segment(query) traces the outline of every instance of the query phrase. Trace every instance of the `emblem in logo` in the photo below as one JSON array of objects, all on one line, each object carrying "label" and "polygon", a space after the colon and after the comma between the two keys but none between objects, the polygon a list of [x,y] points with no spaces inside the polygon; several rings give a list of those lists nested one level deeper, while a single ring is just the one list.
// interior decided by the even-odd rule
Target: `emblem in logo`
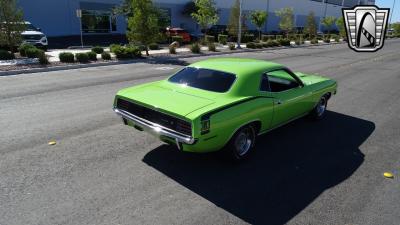
[{"label": "emblem in logo", "polygon": [[375,52],[383,47],[387,27],[389,11],[391,9],[385,8],[381,9],[375,6],[357,6],[351,9],[344,9],[342,10],[345,23],[349,47],[354,50],[358,52]]}]

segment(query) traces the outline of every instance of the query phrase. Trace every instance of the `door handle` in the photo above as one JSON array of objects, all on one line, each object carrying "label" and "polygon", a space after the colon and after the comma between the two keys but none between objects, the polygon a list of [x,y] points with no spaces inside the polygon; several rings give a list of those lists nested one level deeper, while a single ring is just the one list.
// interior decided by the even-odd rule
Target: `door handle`
[{"label": "door handle", "polygon": [[277,101],[276,99],[276,103],[279,105],[281,105],[283,102],[282,101],[278,99]]}]

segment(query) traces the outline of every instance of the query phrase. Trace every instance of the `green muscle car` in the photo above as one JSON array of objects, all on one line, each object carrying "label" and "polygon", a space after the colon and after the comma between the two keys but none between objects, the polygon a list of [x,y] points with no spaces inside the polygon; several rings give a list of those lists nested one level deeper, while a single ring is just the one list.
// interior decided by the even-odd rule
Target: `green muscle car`
[{"label": "green muscle car", "polygon": [[266,61],[251,59],[227,58],[210,59],[192,64],[179,71],[167,79],[140,85],[120,90],[116,95],[113,108],[116,113],[121,116],[125,125],[129,125],[141,131],[146,131],[155,135],[165,142],[177,146],[180,150],[192,152],[209,152],[224,149],[235,159],[242,159],[250,153],[255,144],[256,136],[267,132],[300,117],[307,115],[315,119],[323,118],[329,98],[336,93],[337,87],[336,81],[324,77],[294,72],[282,65]]}]

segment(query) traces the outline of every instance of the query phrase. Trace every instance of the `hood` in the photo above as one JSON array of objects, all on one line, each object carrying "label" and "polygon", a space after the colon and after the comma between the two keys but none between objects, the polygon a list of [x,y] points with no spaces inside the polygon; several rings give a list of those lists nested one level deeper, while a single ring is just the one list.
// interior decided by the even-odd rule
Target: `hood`
[{"label": "hood", "polygon": [[154,84],[137,87],[134,87],[125,89],[119,92],[118,95],[144,104],[152,107],[158,110],[169,112],[178,115],[185,116],[192,112],[207,106],[215,102],[211,99],[189,93],[182,92],[178,90]]},{"label": "hood", "polygon": [[44,35],[42,32],[38,31],[25,31],[20,34],[22,35]]}]

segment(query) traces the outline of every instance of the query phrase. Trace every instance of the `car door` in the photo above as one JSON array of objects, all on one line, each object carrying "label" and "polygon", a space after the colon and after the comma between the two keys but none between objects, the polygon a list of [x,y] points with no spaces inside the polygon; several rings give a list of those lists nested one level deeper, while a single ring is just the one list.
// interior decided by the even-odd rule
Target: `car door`
[{"label": "car door", "polygon": [[310,95],[306,89],[298,78],[294,77],[295,75],[290,71],[286,69],[280,69],[278,70],[271,71],[265,74],[268,80],[269,90],[270,94],[274,100],[274,113],[271,125],[271,128],[277,127],[303,115],[308,111],[307,98]]}]

